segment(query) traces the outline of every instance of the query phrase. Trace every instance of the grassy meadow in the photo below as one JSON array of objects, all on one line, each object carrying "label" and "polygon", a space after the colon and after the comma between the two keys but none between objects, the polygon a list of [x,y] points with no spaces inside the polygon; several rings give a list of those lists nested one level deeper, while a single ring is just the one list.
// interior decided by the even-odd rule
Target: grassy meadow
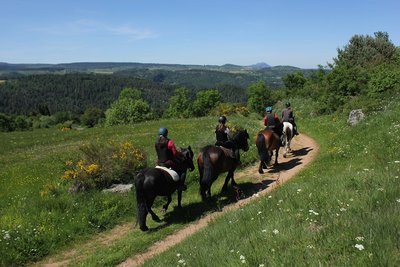
[{"label": "grassy meadow", "polygon": [[[253,202],[237,211],[220,216],[207,227],[173,248],[146,262],[143,266],[382,266],[400,266],[400,153],[398,144],[400,144],[400,103],[397,98],[382,106],[380,111],[369,114],[365,120],[353,127],[346,124],[346,115],[337,115],[312,118],[299,122],[300,131],[310,134],[320,145],[321,150],[318,158],[295,178],[267,196]],[[309,103],[298,102],[293,105],[300,108],[298,114],[306,110]]]},{"label": "grassy meadow", "polygon": [[[132,126],[124,126],[64,131],[57,128],[36,130],[24,132],[0,133],[0,216],[0,266],[21,265],[37,261],[48,255],[52,255],[83,242],[96,233],[106,231],[121,223],[131,222],[134,227],[136,209],[134,193],[124,194],[103,193],[93,190],[86,193],[71,194],[67,193],[68,186],[61,179],[67,161],[80,159],[79,146],[95,140],[99,142],[122,142],[129,141],[146,152],[149,166],[153,166],[155,159],[154,142],[159,127],[164,126],[169,129],[169,136],[175,141],[177,148],[191,145],[196,154],[202,146],[214,142],[214,128],[216,124],[216,117],[183,120],[177,119],[146,122]],[[101,261],[111,264],[122,260],[136,251],[142,251],[157,240],[210,211],[210,207],[197,207],[200,197],[198,193],[198,174],[197,170],[187,176],[188,189],[183,196],[183,205],[196,207],[196,212],[190,212],[189,208],[169,218],[167,212],[167,223],[177,220],[167,227],[161,226],[159,230],[150,234],[141,234],[138,226],[131,234],[115,243],[111,248],[107,248],[104,255],[100,252],[95,254],[101,259],[87,259],[88,264]],[[230,122],[248,129],[252,138],[261,125],[257,117],[230,117]],[[254,147],[241,159],[245,163],[250,163],[257,158]],[[158,198],[154,210],[159,212],[163,198]],[[55,186],[55,189],[49,194],[44,195],[40,192]],[[156,227],[160,225],[149,219],[147,224],[151,227]],[[174,196],[169,212],[176,204],[176,196]],[[213,192],[221,190],[217,184]],[[113,249],[116,253],[109,253]]]}]

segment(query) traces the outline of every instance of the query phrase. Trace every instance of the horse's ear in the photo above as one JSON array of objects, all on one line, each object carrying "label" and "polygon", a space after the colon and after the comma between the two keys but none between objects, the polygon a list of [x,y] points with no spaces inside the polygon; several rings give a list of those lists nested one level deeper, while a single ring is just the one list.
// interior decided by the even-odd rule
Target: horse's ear
[{"label": "horse's ear", "polygon": [[192,150],[190,144],[188,147],[189,150]]}]

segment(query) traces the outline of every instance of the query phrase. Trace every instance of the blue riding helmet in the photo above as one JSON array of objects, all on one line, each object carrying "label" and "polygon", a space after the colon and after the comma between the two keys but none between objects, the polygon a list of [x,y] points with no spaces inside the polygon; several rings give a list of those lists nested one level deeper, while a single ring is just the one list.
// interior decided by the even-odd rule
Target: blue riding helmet
[{"label": "blue riding helmet", "polygon": [[163,127],[158,129],[158,134],[163,136],[166,137],[167,137],[168,133],[168,129]]},{"label": "blue riding helmet", "polygon": [[264,109],[268,112],[271,112],[272,110],[272,106],[268,106]]}]

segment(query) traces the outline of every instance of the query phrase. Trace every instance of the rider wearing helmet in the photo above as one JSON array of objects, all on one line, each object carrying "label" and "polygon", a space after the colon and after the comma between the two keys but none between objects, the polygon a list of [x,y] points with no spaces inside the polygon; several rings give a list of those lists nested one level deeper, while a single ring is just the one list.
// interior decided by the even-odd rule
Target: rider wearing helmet
[{"label": "rider wearing helmet", "polygon": [[[158,138],[157,138],[155,143],[155,147],[157,154],[157,165],[160,166],[170,168],[175,171],[177,171],[177,151],[175,146],[173,140],[169,139],[168,136],[168,129],[163,127],[161,127],[158,131]],[[182,191],[186,190],[186,186],[183,184],[178,185],[178,189],[182,190]],[[179,178],[182,179],[182,177]]]},{"label": "rider wearing helmet", "polygon": [[218,120],[219,124],[216,127],[215,133],[216,135],[216,141],[215,146],[222,146],[226,148],[230,149],[233,151],[233,155],[232,155],[237,161],[240,165],[240,158],[239,149],[237,149],[235,144],[229,137],[231,133],[230,134],[230,129],[226,126],[227,118],[223,115],[221,115]]},{"label": "rider wearing helmet", "polygon": [[264,118],[264,124],[266,127],[266,129],[272,130],[280,135],[279,129],[278,128],[281,123],[278,116],[274,113],[272,111],[272,106],[268,106],[264,109],[266,110],[266,114]]},{"label": "rider wearing helmet", "polygon": [[287,102],[285,105],[285,109],[283,109],[282,114],[282,122],[288,122],[292,124],[293,126],[294,134],[296,135],[300,134],[297,131],[297,127],[294,120],[293,109],[292,111],[290,102]]},{"label": "rider wearing helmet", "polygon": [[157,154],[158,159],[157,160],[157,165],[174,169],[176,166],[176,162],[175,157],[177,153],[177,151],[173,141],[172,140],[168,138],[168,130],[169,129],[161,127],[163,128],[159,128],[158,133],[159,137],[157,138],[155,143],[155,147]]}]

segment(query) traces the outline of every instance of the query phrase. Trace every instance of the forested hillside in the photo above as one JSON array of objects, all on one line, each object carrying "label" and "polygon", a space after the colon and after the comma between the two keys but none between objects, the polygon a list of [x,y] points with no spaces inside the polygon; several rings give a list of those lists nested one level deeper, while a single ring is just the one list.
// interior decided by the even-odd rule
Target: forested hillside
[{"label": "forested hillside", "polygon": [[[157,110],[165,108],[169,98],[177,87],[185,87],[189,89],[189,95],[192,99],[199,90],[214,89],[219,91],[224,102],[243,103],[247,102],[246,87],[253,83],[263,80],[270,88],[278,88],[283,86],[282,77],[301,69],[285,66],[257,69],[253,69],[230,66],[221,67],[219,71],[213,67],[201,69],[183,65],[171,65],[161,68],[156,64],[146,64],[147,68],[137,63],[124,64],[114,63],[76,63],[68,67],[64,65],[2,65],[2,70],[13,70],[14,72],[2,76],[4,80],[0,85],[0,112],[15,115],[22,114],[26,115],[40,112],[39,107],[45,107],[52,114],[59,112],[83,113],[88,107],[94,107],[106,110],[112,102],[116,100],[121,90],[126,87],[138,88],[142,93],[142,98],[149,103],[152,109]],[[47,74],[40,74],[20,75],[18,71],[25,73],[43,73]],[[72,70],[77,72],[62,74],[57,71],[71,71]],[[101,74],[95,72],[106,72],[111,70],[111,74]],[[306,76],[313,70],[303,70]]]}]

